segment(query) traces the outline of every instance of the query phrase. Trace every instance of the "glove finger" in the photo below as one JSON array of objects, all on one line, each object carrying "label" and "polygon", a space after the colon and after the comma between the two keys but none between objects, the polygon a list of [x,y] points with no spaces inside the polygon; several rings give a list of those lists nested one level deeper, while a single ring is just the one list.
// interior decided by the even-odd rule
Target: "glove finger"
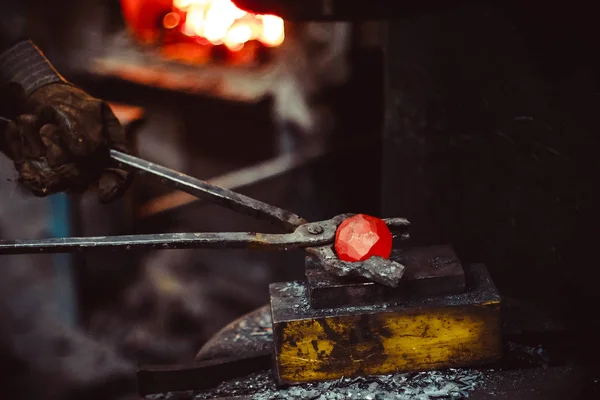
[{"label": "glove finger", "polygon": [[46,150],[46,156],[47,162],[50,167],[56,167],[59,165],[68,163],[69,157],[69,152],[65,149],[61,134],[60,128],[58,126],[51,124],[45,124],[40,130],[40,136]]},{"label": "glove finger", "polygon": [[121,197],[127,190],[131,183],[131,174],[126,171],[118,169],[109,168],[104,171],[98,181],[98,200],[103,204],[109,203]]},{"label": "glove finger", "polygon": [[51,106],[44,106],[38,109],[41,124],[53,124],[60,127],[61,137],[71,154],[80,158],[90,154],[98,145],[95,140],[90,140],[90,138],[95,136],[89,135],[85,135],[68,115],[57,107]]},{"label": "glove finger", "polygon": [[102,102],[101,107],[101,114],[106,136],[108,139],[110,147],[125,153],[131,153],[128,149],[126,134],[124,128],[107,103]]},{"label": "glove finger", "polygon": [[22,156],[25,159],[38,159],[45,156],[45,149],[40,136],[38,128],[39,127],[38,122],[39,120],[37,116],[30,114],[25,114],[17,117],[15,121],[21,138]]}]

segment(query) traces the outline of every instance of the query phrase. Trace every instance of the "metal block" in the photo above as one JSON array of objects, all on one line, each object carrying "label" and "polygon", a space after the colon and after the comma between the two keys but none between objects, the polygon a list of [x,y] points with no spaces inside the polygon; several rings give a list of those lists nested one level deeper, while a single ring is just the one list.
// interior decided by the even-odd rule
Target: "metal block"
[{"label": "metal block", "polygon": [[422,299],[433,296],[439,296],[462,293],[465,289],[465,275],[461,264],[452,247],[448,245],[439,245],[402,250],[394,250],[390,259],[404,265],[406,269],[398,287],[392,288],[377,284],[365,279],[336,277],[324,271],[312,257],[306,257],[306,271],[308,294],[311,307],[318,308],[371,305],[386,302],[393,302]]},{"label": "metal block", "polygon": [[481,264],[464,267],[468,285],[466,291],[461,294],[410,301],[400,304],[388,303],[368,306],[325,309],[311,309],[306,285],[301,282],[276,283],[270,286],[274,347],[274,372],[278,384],[292,384],[341,378],[470,366],[492,362],[501,357],[501,332],[500,297],[488,274],[486,267]]}]

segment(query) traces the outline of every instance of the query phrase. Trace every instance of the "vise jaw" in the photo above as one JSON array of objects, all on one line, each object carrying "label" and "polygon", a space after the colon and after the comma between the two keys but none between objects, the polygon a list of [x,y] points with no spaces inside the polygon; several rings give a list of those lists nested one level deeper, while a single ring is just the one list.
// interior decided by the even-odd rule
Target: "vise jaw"
[{"label": "vise jaw", "polygon": [[309,256],[306,260],[306,281],[275,283],[270,285],[270,302],[273,327],[274,371],[276,382],[281,385],[354,377],[472,366],[494,362],[501,357],[501,332],[500,297],[484,265],[479,264],[462,266],[451,246],[432,246],[405,250],[395,250],[390,258],[407,267],[399,287],[391,288],[361,279],[342,278],[329,275]]}]

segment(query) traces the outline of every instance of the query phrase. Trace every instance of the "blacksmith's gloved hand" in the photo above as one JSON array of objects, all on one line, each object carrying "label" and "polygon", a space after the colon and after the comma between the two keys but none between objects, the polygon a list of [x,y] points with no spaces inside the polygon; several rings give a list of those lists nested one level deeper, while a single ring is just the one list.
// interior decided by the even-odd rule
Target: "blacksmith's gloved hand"
[{"label": "blacksmith's gloved hand", "polygon": [[65,81],[56,71],[35,45],[28,40],[17,44],[0,56],[0,73],[5,87],[1,96],[12,105],[1,110],[3,116],[13,120],[5,126],[3,150],[14,162],[21,182],[37,196],[44,196],[63,191],[82,192],[88,189],[97,191],[99,199],[103,204],[122,196],[132,180],[129,172],[110,166],[109,148],[128,153],[124,129],[108,105]]}]

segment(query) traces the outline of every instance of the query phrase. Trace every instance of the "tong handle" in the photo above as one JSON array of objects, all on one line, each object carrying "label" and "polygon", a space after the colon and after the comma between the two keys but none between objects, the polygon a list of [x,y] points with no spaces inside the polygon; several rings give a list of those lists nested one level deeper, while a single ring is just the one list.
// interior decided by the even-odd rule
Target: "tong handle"
[{"label": "tong handle", "polygon": [[76,237],[30,240],[0,241],[0,255],[23,254],[68,253],[98,250],[119,250],[152,249],[164,250],[177,249],[230,249],[235,248],[242,249],[275,250],[285,251],[290,249],[324,245],[331,241],[331,234],[311,236],[304,231],[304,226],[292,233],[280,234],[265,234],[249,232],[185,233],[150,234],[101,237]]},{"label": "tong handle", "polygon": [[183,191],[189,194],[225,207],[257,219],[264,219],[277,224],[288,231],[292,231],[296,228],[308,222],[297,215],[285,210],[221,187],[212,184],[128,154],[111,149],[109,157],[123,167],[158,178],[160,182],[169,186],[174,189]]}]

